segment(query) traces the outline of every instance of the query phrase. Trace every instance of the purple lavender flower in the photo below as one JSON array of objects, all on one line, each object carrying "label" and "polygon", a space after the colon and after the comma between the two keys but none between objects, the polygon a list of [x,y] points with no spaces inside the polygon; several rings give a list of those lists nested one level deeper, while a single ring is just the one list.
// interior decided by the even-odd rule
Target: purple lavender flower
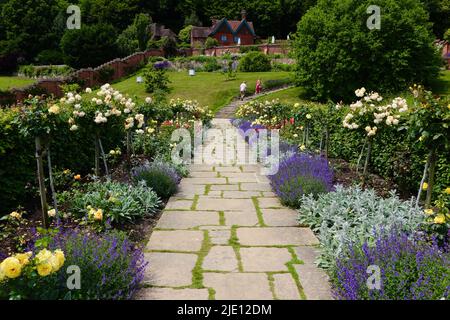
[{"label": "purple lavender flower", "polygon": [[[336,267],[332,275],[333,289],[336,298],[347,300],[367,299],[374,300],[415,300],[448,298],[450,293],[450,253],[448,243],[444,248],[439,247],[437,243],[418,235],[409,235],[394,228],[388,235],[380,231],[373,246],[366,242],[360,247],[350,244],[347,251],[336,262]],[[371,264],[380,267],[380,289],[369,289],[367,285],[368,274],[367,269]]]}]

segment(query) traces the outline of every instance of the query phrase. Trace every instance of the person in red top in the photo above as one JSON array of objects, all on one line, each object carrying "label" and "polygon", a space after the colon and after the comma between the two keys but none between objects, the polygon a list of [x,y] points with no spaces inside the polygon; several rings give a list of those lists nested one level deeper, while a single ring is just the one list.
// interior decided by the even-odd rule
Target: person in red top
[{"label": "person in red top", "polygon": [[257,94],[261,93],[262,88],[261,81],[258,79],[256,83],[256,87],[255,92]]}]

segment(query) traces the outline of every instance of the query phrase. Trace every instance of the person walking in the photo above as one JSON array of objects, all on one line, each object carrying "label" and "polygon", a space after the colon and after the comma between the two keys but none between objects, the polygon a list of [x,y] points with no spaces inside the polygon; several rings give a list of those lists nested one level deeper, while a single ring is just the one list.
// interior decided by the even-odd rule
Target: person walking
[{"label": "person walking", "polygon": [[257,94],[261,93],[262,87],[260,79],[258,79],[256,83],[255,93]]},{"label": "person walking", "polygon": [[243,81],[240,86],[240,97],[242,101],[244,100],[247,88],[247,86],[246,81]]}]

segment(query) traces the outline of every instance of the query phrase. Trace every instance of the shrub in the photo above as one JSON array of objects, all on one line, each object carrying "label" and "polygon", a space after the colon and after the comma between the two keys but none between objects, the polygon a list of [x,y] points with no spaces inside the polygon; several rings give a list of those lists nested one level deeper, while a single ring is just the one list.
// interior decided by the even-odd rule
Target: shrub
[{"label": "shrub", "polygon": [[239,49],[240,53],[257,52],[259,52],[259,47],[255,45],[250,45],[252,46],[241,46]]},{"label": "shrub", "polygon": [[338,185],[334,192],[319,195],[317,199],[311,195],[303,196],[299,210],[299,222],[310,226],[318,235],[322,249],[319,261],[320,266],[327,268],[333,267],[335,259],[341,255],[349,244],[353,242],[361,243],[367,240],[370,244],[374,243],[374,231],[379,231],[382,227],[385,233],[398,226],[404,231],[413,231],[418,229],[424,221],[424,213],[421,208],[416,207],[413,200],[405,202],[400,200],[392,190],[390,197],[385,199],[377,196],[373,189],[362,190],[358,187],[345,188]]},{"label": "shrub", "polygon": [[323,100],[330,98],[336,101],[351,99],[354,90],[363,86],[369,90],[375,90],[383,93],[404,90],[411,83],[428,83],[437,77],[440,61],[433,44],[434,39],[428,19],[428,15],[421,2],[416,0],[380,0],[375,3],[382,8],[381,30],[369,30],[366,24],[369,15],[365,12],[374,1],[366,0],[320,0],[317,5],[309,10],[301,19],[293,45],[298,66],[296,77],[299,85],[305,88],[312,97]]},{"label": "shrub", "polygon": [[271,65],[270,60],[264,53],[260,52],[249,52],[240,59],[239,67],[240,71],[247,72],[259,72],[270,71],[271,69]]},{"label": "shrub", "polygon": [[132,222],[137,219],[154,214],[159,209],[160,201],[156,193],[149,187],[139,182],[135,187],[124,183],[110,181],[104,182],[99,181],[88,184],[84,190],[74,190],[72,196],[67,205],[72,213],[79,217],[88,218],[91,213],[91,208],[95,210],[103,210],[103,218],[98,220],[106,221],[110,219],[112,223],[119,224],[127,222]]},{"label": "shrub", "polygon": [[113,26],[105,24],[100,24],[90,25],[85,24],[79,29],[67,30],[61,39],[61,48],[66,57],[65,63],[76,69],[86,67],[96,67],[117,57],[116,35],[116,31]]},{"label": "shrub", "polygon": [[308,194],[315,198],[320,194],[330,191],[332,187],[333,174],[325,158],[303,154],[294,154],[281,162],[277,173],[269,177],[272,188],[276,194],[280,197],[281,202],[286,205],[293,207],[298,207],[303,194]]},{"label": "shrub", "polygon": [[61,249],[65,256],[64,266],[78,266],[81,272],[80,283],[80,289],[74,290],[68,289],[67,284],[68,277],[67,268],[62,268],[53,278],[45,277],[46,281],[30,288],[28,281],[27,295],[19,297],[25,299],[53,299],[76,300],[114,300],[131,299],[144,277],[146,264],[142,250],[129,241],[123,232],[115,231],[108,231],[100,235],[81,231],[77,229],[66,229],[60,226],[58,229],[36,234],[34,240],[27,246],[30,251],[35,252],[44,246],[51,250]]},{"label": "shrub", "polygon": [[142,181],[146,183],[144,184],[149,187],[156,192],[157,195],[163,199],[167,199],[171,196],[177,192],[178,188],[177,186],[181,179],[181,178],[175,169],[170,165],[164,162],[157,161],[147,165],[139,167],[133,169],[133,179],[138,183]]},{"label": "shrub", "polygon": [[218,46],[219,44],[218,40],[214,38],[210,37],[208,37],[205,42],[204,44],[204,48],[207,49],[208,49]]},{"label": "shrub", "polygon": [[[350,244],[336,262],[336,271],[332,274],[333,290],[335,295],[338,299],[353,300],[436,300],[443,298],[448,299],[450,292],[450,250],[443,251],[434,243],[430,243],[418,237],[411,237],[407,234],[394,230],[387,234],[377,236],[374,244],[365,242],[361,246],[358,242],[356,245]],[[381,272],[380,290],[369,289],[367,285],[368,268],[371,264],[379,267]]]},{"label": "shrub", "polygon": [[149,65],[146,69],[144,73],[146,93],[154,93],[158,91],[166,93],[170,92],[170,89],[168,85],[170,82],[165,68],[157,68],[153,65]]},{"label": "shrub", "polygon": [[59,65],[64,63],[64,55],[61,51],[57,50],[48,49],[40,52],[36,57],[36,62],[41,65]]},{"label": "shrub", "polygon": [[191,40],[191,32],[193,27],[192,25],[188,25],[179,31],[178,37],[181,42],[186,44],[190,44]]},{"label": "shrub", "polygon": [[267,80],[263,82],[263,87],[268,90],[285,86],[293,84],[293,79],[291,78],[285,78],[281,79],[275,79]]}]

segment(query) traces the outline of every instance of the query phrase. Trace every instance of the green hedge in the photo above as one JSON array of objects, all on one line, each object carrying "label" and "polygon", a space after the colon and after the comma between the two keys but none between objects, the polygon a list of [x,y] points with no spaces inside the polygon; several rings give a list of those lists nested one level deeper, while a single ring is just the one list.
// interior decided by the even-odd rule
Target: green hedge
[{"label": "green hedge", "polygon": [[[36,162],[34,156],[34,140],[25,138],[19,134],[19,128],[11,121],[19,110],[15,109],[6,108],[0,110],[0,216],[8,213],[19,205],[26,205],[32,199],[37,196],[37,186],[35,174],[36,168]],[[92,138],[88,133],[80,131],[76,133],[71,132],[65,127],[61,127],[51,144],[52,165],[57,169],[72,169],[73,172],[84,174],[91,172],[94,165],[94,143]],[[113,149],[117,146],[122,144],[124,133],[117,129],[107,129],[102,136],[102,142],[105,150]]]}]

